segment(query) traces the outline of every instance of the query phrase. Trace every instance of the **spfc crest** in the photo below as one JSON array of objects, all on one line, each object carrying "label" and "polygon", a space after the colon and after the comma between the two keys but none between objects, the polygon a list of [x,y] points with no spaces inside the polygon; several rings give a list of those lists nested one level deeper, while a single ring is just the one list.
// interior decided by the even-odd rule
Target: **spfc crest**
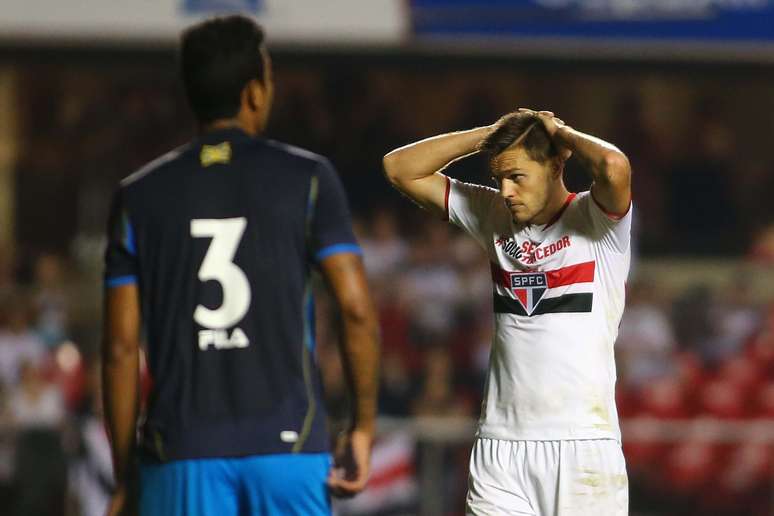
[{"label": "spfc crest", "polygon": [[525,272],[523,273],[511,273],[510,282],[510,286],[512,291],[525,310],[530,316],[541,300],[547,288],[547,278],[545,272]]}]

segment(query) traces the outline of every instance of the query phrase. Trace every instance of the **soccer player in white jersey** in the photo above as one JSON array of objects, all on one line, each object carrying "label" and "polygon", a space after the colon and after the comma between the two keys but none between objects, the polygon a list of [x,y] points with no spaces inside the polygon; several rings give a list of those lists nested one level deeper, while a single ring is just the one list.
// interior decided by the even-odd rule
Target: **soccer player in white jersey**
[{"label": "soccer player in white jersey", "polygon": [[[629,161],[623,153],[612,144],[569,127],[550,112],[519,109],[490,126],[436,136],[395,150],[383,157],[386,176],[396,188],[427,209],[443,215],[472,236],[486,251],[491,262],[494,293],[495,333],[481,417],[471,455],[466,512],[471,515],[626,515],[628,510],[628,485],[614,398],[615,370],[613,347],[624,305],[624,290],[630,259],[631,198]],[[497,189],[460,182],[442,174],[447,164],[475,152],[486,153]],[[572,154],[588,170],[593,181],[590,191],[570,194],[563,181],[564,163]]]}]

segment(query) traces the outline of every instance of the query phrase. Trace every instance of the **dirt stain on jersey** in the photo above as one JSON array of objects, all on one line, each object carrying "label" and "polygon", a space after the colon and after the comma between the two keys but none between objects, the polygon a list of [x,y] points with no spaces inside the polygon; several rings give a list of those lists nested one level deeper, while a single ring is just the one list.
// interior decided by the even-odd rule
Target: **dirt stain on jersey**
[{"label": "dirt stain on jersey", "polygon": [[592,404],[590,408],[590,412],[595,416],[605,422],[601,423],[597,423],[593,425],[596,429],[608,431],[613,429],[610,423],[610,417],[609,412],[607,408],[602,402],[597,400]]}]

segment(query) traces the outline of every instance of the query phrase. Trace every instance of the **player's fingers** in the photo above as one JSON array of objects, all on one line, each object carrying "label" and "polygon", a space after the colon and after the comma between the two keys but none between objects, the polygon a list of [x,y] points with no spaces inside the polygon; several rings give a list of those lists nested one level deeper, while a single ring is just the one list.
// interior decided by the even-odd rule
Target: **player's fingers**
[{"label": "player's fingers", "polygon": [[366,480],[362,479],[349,480],[340,478],[328,478],[328,484],[331,494],[338,497],[351,497],[357,494],[365,488]]},{"label": "player's fingers", "polygon": [[121,516],[124,511],[124,507],[123,498],[119,496],[113,496],[111,499],[106,512],[106,516]]},{"label": "player's fingers", "polygon": [[554,113],[550,111],[539,111],[539,113],[537,114],[542,115],[548,117],[554,117]]}]

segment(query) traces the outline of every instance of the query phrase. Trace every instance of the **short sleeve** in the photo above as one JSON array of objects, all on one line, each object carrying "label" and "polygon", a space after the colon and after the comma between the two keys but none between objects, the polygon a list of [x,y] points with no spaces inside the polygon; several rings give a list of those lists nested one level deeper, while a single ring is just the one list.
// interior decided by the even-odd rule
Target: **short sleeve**
[{"label": "short sleeve", "polygon": [[351,252],[362,255],[352,228],[351,215],[344,190],[341,181],[330,163],[326,161],[317,165],[316,174],[312,177],[309,194],[309,214],[311,218],[309,224],[311,248],[314,258],[318,262],[334,254],[342,252]]},{"label": "short sleeve", "polygon": [[119,189],[114,196],[111,205],[108,222],[107,235],[107,246],[105,254],[105,284],[108,288],[137,282],[138,273],[137,254],[135,235],[133,226],[125,206],[123,192]]},{"label": "short sleeve", "polygon": [[449,221],[473,236],[485,249],[491,239],[496,207],[501,201],[498,191],[488,187],[462,182],[448,177],[447,204]]},{"label": "short sleeve", "polygon": [[634,208],[631,202],[627,212],[623,216],[608,213],[594,198],[590,190],[585,196],[584,200],[589,217],[597,235],[598,234],[603,245],[616,252],[621,253],[625,252],[629,248],[631,237],[632,213]]}]

